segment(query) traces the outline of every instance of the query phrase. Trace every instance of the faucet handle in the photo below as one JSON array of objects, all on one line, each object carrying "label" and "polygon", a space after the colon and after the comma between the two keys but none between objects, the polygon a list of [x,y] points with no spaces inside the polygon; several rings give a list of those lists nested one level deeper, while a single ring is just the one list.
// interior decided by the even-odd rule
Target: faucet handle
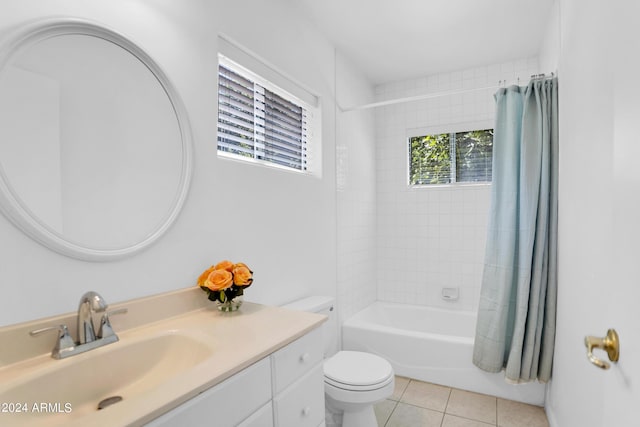
[{"label": "faucet handle", "polygon": [[36,336],[49,331],[55,330],[59,332],[58,339],[55,346],[52,351],[51,356],[56,359],[62,358],[61,353],[72,351],[75,347],[75,343],[69,334],[67,326],[63,324],[60,325],[52,326],[30,331],[30,336]]},{"label": "faucet handle", "polygon": [[122,308],[115,310],[106,312],[101,319],[101,323],[100,328],[98,333],[98,337],[103,339],[110,336],[116,336],[112,328],[110,321],[110,316],[121,314],[124,314],[128,312],[128,308]]},{"label": "faucet handle", "polygon": [[93,319],[93,314],[97,312],[105,312],[108,306],[108,305],[102,296],[96,292],[90,291],[82,295],[78,308],[78,343],[81,345],[92,342],[96,339],[94,324]]}]

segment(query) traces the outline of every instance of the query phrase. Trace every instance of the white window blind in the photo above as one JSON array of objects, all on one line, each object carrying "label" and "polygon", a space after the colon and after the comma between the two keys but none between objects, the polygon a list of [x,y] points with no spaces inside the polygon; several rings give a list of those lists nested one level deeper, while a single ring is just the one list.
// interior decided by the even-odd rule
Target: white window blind
[{"label": "white window blind", "polygon": [[302,104],[284,92],[276,93],[277,89],[266,87],[251,75],[240,68],[222,62],[219,66],[218,103],[218,151],[240,158],[249,159],[300,171],[308,171],[309,111]]},{"label": "white window blind", "polygon": [[492,182],[492,159],[493,137],[493,129],[480,130],[465,132],[461,132],[453,134],[454,140],[452,146],[455,147],[455,169],[452,169],[455,173],[456,182]]}]

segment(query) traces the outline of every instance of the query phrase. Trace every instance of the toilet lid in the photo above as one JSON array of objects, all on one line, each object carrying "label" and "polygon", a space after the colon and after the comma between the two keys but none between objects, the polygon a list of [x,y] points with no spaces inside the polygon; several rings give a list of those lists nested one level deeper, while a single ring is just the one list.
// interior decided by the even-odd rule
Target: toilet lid
[{"label": "toilet lid", "polygon": [[381,357],[368,353],[352,351],[341,351],[324,362],[324,375],[327,380],[349,386],[372,386],[387,382],[393,375],[393,370],[389,362]]}]

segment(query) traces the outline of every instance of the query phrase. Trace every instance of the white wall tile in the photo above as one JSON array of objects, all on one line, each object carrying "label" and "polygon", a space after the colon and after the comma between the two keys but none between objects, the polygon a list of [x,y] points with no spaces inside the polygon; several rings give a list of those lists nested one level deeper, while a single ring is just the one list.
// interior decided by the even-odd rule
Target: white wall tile
[{"label": "white wall tile", "polygon": [[[376,231],[377,296],[379,300],[466,310],[477,310],[483,265],[490,196],[490,185],[464,186],[448,186],[412,189],[407,186],[407,131],[451,124],[457,126],[466,122],[494,121],[494,88],[415,102],[391,105],[376,113],[376,204],[377,212]],[[398,88],[403,86],[405,93],[401,96],[415,96],[425,90],[430,93],[462,88],[479,88],[498,85],[498,80],[507,80],[510,85],[520,76],[522,85],[527,83],[529,75],[537,73],[537,58],[523,58],[515,61],[428,76],[405,84],[399,82],[378,86],[374,93],[384,93],[387,100],[390,92],[399,93]],[[441,288],[452,286],[460,288],[460,299],[455,302],[441,299]]]},{"label": "white wall tile", "polygon": [[[374,135],[381,130],[374,122],[374,118],[381,118],[384,113],[380,111],[364,110],[352,112],[340,112],[337,117],[336,125],[337,181],[337,291],[338,318],[340,323],[345,319],[375,301],[377,290],[375,273],[376,253],[376,166],[378,154],[375,149]],[[342,98],[350,98],[350,105],[365,104],[373,101],[373,96],[387,96],[391,90],[377,88],[373,90],[341,54],[336,59],[337,72],[338,102],[343,105]],[[385,174],[384,167],[380,173]]]}]

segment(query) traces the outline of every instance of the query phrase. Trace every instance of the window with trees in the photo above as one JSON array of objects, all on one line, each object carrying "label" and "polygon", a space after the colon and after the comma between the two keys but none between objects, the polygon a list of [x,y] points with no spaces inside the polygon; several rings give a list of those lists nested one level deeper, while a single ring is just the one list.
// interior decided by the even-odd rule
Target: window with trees
[{"label": "window with trees", "polygon": [[452,133],[433,134],[409,138],[409,185],[414,186],[459,183],[471,183],[492,182],[492,161],[493,129],[485,129]]}]

